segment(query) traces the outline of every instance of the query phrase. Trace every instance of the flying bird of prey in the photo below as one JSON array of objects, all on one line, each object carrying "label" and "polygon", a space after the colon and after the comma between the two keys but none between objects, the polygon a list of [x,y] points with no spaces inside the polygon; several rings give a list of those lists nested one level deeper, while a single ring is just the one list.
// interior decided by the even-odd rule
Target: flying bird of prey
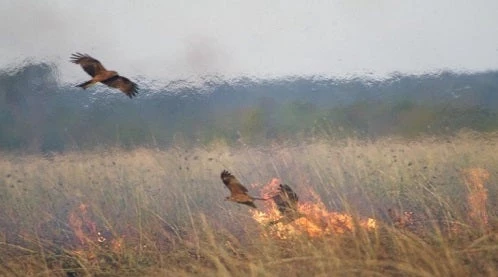
[{"label": "flying bird of prey", "polygon": [[278,194],[271,198],[275,203],[279,211],[282,216],[280,219],[270,222],[269,225],[273,225],[280,222],[287,223],[294,221],[298,218],[303,216],[298,210],[298,196],[289,186],[285,184],[280,184]]},{"label": "flying bird of prey", "polygon": [[76,86],[84,88],[85,89],[96,83],[100,82],[110,87],[116,88],[120,90],[124,93],[130,98],[134,97],[138,92],[138,88],[137,84],[131,81],[127,78],[119,75],[116,71],[112,71],[106,70],[102,64],[97,60],[87,54],[76,53],[71,55],[71,62],[81,65],[84,71],[90,75],[92,79]]},{"label": "flying bird of prey", "polygon": [[257,209],[256,205],[254,204],[254,200],[267,200],[269,199],[258,198],[248,195],[248,190],[240,183],[238,179],[226,170],[221,171],[221,178],[223,182],[230,191],[231,195],[224,200],[227,200],[242,204],[244,204]]}]

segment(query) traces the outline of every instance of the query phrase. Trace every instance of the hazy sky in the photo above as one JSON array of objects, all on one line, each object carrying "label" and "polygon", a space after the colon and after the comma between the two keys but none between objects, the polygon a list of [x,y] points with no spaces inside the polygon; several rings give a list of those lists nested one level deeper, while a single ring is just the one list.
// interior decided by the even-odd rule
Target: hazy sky
[{"label": "hazy sky", "polygon": [[81,1],[63,0],[53,1],[0,0],[0,68],[11,67],[26,59],[52,61],[61,66],[63,82],[88,78],[80,68],[68,62],[70,54],[77,51],[87,53],[97,58],[108,68],[130,77],[142,76],[163,81],[213,74],[232,76],[246,75],[262,77],[269,76],[322,74],[340,76],[355,74],[385,75],[397,71],[408,73],[420,73],[445,69],[476,71],[498,69],[498,0],[347,0],[341,1],[267,0],[227,1],[219,0],[135,1],[89,0]]}]

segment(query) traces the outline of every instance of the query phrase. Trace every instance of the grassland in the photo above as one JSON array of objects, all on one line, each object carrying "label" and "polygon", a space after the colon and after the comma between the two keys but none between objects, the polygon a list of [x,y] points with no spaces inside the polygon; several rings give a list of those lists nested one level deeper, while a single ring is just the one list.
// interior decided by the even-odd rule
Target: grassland
[{"label": "grassland", "polygon": [[[75,152],[42,156],[5,153],[0,156],[0,276],[333,276],[498,276],[498,135],[462,133],[450,139],[425,138],[415,141],[388,139],[377,141],[345,140],[308,142],[260,147],[234,147],[220,143],[198,148],[138,149],[127,151],[116,149],[88,152]],[[283,240],[265,236],[266,228],[254,220],[247,207],[224,201],[227,191],[218,178],[222,169],[230,169],[256,196],[260,187],[275,177],[292,186],[304,202],[316,202],[318,196],[328,210],[350,214],[359,218],[371,217],[377,220],[377,229],[369,231],[359,228],[347,233],[314,237],[301,236]],[[464,177],[464,171],[473,168],[481,168],[490,174],[483,188],[487,222],[472,215],[472,189]],[[406,225],[391,219],[388,210],[413,212],[415,220]]]}]

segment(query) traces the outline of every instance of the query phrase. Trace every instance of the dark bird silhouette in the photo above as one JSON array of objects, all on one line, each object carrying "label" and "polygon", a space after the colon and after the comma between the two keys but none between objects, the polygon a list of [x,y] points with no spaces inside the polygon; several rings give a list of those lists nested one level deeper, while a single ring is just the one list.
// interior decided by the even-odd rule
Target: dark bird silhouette
[{"label": "dark bird silhouette", "polygon": [[289,186],[285,184],[280,184],[279,189],[277,194],[271,198],[275,203],[279,211],[282,216],[280,219],[270,222],[269,225],[273,225],[280,222],[285,223],[289,223],[303,216],[298,210],[298,196]]},{"label": "dark bird silhouette", "polygon": [[71,55],[70,61],[81,66],[85,72],[89,74],[92,78],[92,79],[76,86],[84,88],[85,89],[96,83],[100,82],[110,87],[116,88],[123,92],[130,98],[134,97],[138,92],[138,88],[137,84],[131,81],[127,78],[119,75],[116,71],[112,71],[106,70],[102,64],[97,60],[87,54],[76,53]]},{"label": "dark bird silhouette", "polygon": [[254,204],[254,200],[267,200],[269,199],[258,198],[248,195],[248,191],[239,181],[239,180],[228,171],[224,169],[221,173],[221,178],[223,182],[230,191],[231,195],[225,198],[225,200],[233,201],[234,202],[247,205],[253,208],[257,209],[256,205]]}]

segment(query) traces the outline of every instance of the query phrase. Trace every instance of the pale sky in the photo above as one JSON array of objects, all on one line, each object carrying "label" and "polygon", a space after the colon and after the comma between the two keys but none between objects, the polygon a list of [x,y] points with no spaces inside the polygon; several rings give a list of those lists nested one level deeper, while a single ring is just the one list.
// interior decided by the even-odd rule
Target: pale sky
[{"label": "pale sky", "polygon": [[0,69],[17,65],[28,60],[53,62],[61,67],[61,81],[86,80],[88,76],[77,66],[67,61],[72,52],[88,53],[101,61],[105,66],[131,78],[138,77],[166,82],[179,78],[193,78],[206,75],[269,77],[300,75],[349,76],[356,75],[383,76],[395,72],[419,74],[441,70],[471,71],[498,70],[498,0],[347,0],[315,1],[293,0],[274,1],[270,0],[227,1],[219,0],[179,0],[175,1],[156,0],[87,0],[83,1],[63,0],[40,1],[36,0],[0,0]]}]

